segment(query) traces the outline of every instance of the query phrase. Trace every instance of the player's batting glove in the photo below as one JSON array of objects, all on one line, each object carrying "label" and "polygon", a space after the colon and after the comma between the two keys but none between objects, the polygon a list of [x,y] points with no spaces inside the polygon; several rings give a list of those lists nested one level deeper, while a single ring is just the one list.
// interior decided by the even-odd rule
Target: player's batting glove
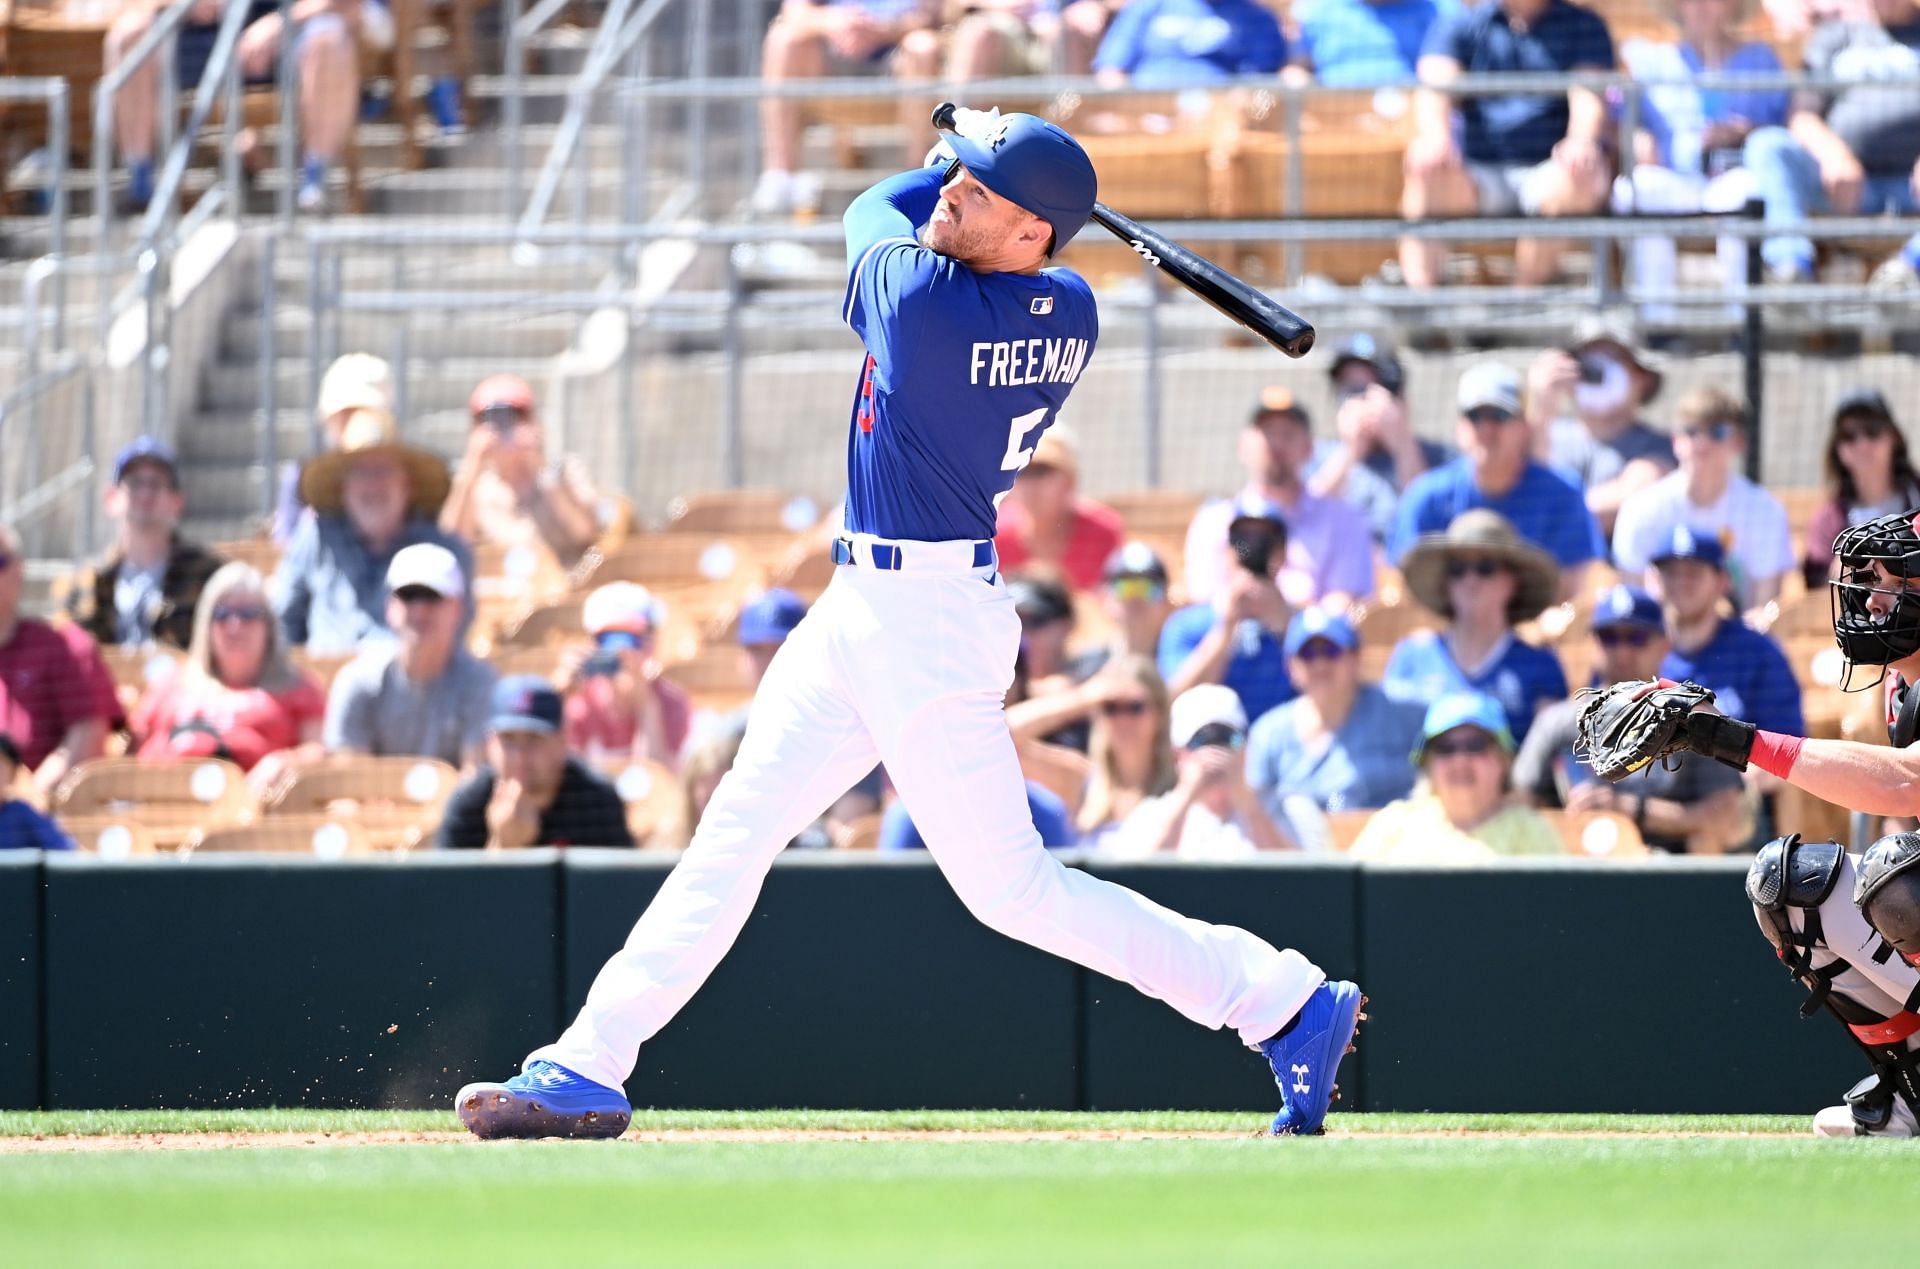
[{"label": "player's batting glove", "polygon": [[[953,110],[953,131],[961,136],[977,140],[986,140],[998,129],[1000,116],[998,106],[986,111],[958,107]],[[923,166],[936,167],[952,163],[957,157],[944,138],[930,149],[923,161]]]},{"label": "player's batting glove", "polygon": [[1602,778],[1616,782],[1662,758],[1684,751],[1696,752],[1739,770],[1746,769],[1756,730],[1755,725],[1712,712],[1696,712],[1697,707],[1713,702],[1713,692],[1693,682],[1678,683],[1665,679],[1652,682],[1632,681],[1582,691],[1584,703],[1577,722],[1575,752]]}]

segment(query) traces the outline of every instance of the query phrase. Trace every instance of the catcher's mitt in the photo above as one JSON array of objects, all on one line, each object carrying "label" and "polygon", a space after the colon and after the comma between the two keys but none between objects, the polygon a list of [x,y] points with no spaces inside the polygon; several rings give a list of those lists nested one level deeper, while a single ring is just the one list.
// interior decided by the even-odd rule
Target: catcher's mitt
[{"label": "catcher's mitt", "polygon": [[1601,688],[1584,689],[1579,695],[1586,700],[1577,720],[1575,754],[1607,781],[1618,781],[1669,755],[1690,749],[1686,720],[1696,706],[1715,700],[1713,691],[1693,682],[1664,682],[1628,681]]}]

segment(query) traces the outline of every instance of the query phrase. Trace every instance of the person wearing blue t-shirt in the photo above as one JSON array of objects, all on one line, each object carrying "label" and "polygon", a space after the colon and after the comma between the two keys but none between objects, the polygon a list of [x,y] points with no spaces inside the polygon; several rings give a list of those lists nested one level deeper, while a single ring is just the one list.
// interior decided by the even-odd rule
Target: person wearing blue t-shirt
[{"label": "person wearing blue t-shirt", "polygon": [[1284,642],[1290,673],[1302,695],[1256,719],[1247,738],[1246,781],[1276,822],[1300,838],[1285,808],[1292,797],[1303,796],[1325,811],[1376,809],[1409,794],[1416,776],[1409,755],[1418,743],[1424,705],[1392,700],[1377,686],[1359,682],[1358,634],[1346,616],[1308,608],[1290,624]]},{"label": "person wearing blue t-shirt", "polygon": [[53,821],[28,803],[9,795],[21,764],[19,750],[10,736],[0,732],[0,849],[72,850],[75,845]]},{"label": "person wearing blue t-shirt", "polygon": [[1444,532],[1460,514],[1479,507],[1495,511],[1526,541],[1547,552],[1558,565],[1559,599],[1575,595],[1589,563],[1606,554],[1606,544],[1580,490],[1558,473],[1532,458],[1533,434],[1521,411],[1520,375],[1507,366],[1483,361],[1470,367],[1461,377],[1457,389],[1461,457],[1419,476],[1407,488],[1400,502],[1389,547],[1391,556],[1400,564],[1422,535]]},{"label": "person wearing blue t-shirt", "polygon": [[1158,652],[1159,671],[1175,697],[1200,683],[1222,683],[1236,693],[1248,717],[1254,718],[1296,696],[1281,640],[1293,614],[1273,578],[1275,564],[1286,554],[1287,532],[1283,511],[1271,500],[1243,494],[1234,501],[1226,548],[1228,558],[1227,580],[1213,603],[1189,605],[1174,612],[1163,627]]},{"label": "person wearing blue t-shirt", "polygon": [[[1035,828],[1045,846],[1050,848],[1074,846],[1078,838],[1069,809],[1061,798],[1041,785],[1028,780],[1026,787],[1028,804]],[[926,850],[926,843],[913,823],[904,802],[896,798],[883,813],[876,850],[882,852]]]},{"label": "person wearing blue t-shirt", "polygon": [[1659,576],[1671,649],[1660,667],[1663,677],[1696,682],[1715,691],[1717,708],[1730,716],[1749,721],[1764,730],[1790,735],[1806,734],[1800,688],[1787,656],[1774,640],[1720,609],[1730,590],[1725,551],[1718,539],[1679,525],[1654,561]]},{"label": "person wearing blue t-shirt", "polygon": [[[1480,215],[1514,217],[1586,215],[1605,206],[1613,174],[1608,109],[1600,92],[1579,86],[1560,94],[1505,93],[1453,98],[1429,89],[1414,94],[1415,133],[1406,151],[1402,212],[1409,219]],[[1486,0],[1433,23],[1416,68],[1422,85],[1446,85],[1464,76],[1612,71],[1616,57],[1607,26],[1597,14],[1565,0]],[[1405,237],[1399,246],[1402,271],[1409,287],[1426,288],[1438,285],[1446,251],[1442,241]],[[1516,283],[1537,286],[1551,280],[1558,263],[1559,245],[1543,239],[1520,239],[1515,248]]]},{"label": "person wearing blue t-shirt", "polygon": [[1534,618],[1552,603],[1556,590],[1555,565],[1545,553],[1521,540],[1509,523],[1491,510],[1477,509],[1461,514],[1444,533],[1424,536],[1404,558],[1403,574],[1408,591],[1425,607],[1447,619],[1446,629],[1413,633],[1394,648],[1383,676],[1382,687],[1389,696],[1425,706],[1445,693],[1472,690],[1492,696],[1506,712],[1515,740],[1524,738],[1539,707],[1569,695],[1564,672],[1554,653],[1518,640],[1513,627]]},{"label": "person wearing blue t-shirt", "polygon": [[1290,64],[1310,73],[1315,82],[1327,87],[1354,88],[1413,83],[1423,43],[1436,18],[1452,15],[1457,7],[1453,0],[1301,0],[1290,9],[1297,36],[1290,49]]},{"label": "person wearing blue t-shirt", "polygon": [[1286,42],[1274,12],[1252,0],[1131,0],[1115,15],[1095,55],[1093,64],[1096,75],[1107,84],[1154,90],[1211,84],[1239,75],[1277,73],[1286,61]]}]

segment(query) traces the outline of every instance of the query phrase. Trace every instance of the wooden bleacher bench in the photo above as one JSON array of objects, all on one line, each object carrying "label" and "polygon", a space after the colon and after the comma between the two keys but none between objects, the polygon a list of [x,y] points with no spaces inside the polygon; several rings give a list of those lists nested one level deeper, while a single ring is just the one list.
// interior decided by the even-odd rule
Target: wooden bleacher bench
[{"label": "wooden bleacher bench", "polygon": [[187,854],[249,852],[284,854],[310,854],[326,860],[367,854],[374,849],[368,831],[355,818],[345,815],[303,815],[271,818],[244,825],[209,828],[195,833],[181,849]]},{"label": "wooden bleacher bench", "polygon": [[81,764],[66,776],[53,795],[53,810],[57,817],[125,817],[144,826],[159,849],[177,849],[202,829],[248,823],[258,811],[240,767],[226,760],[209,758],[167,762],[152,762],[120,757],[95,759]]}]

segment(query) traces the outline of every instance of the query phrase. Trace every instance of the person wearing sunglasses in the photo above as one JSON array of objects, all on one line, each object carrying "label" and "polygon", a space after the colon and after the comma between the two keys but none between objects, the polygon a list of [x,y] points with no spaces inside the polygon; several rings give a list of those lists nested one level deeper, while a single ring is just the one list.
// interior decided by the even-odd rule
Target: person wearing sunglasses
[{"label": "person wearing sunglasses", "polygon": [[[1017,701],[1009,697],[1006,719],[1017,741],[1044,739],[1087,751],[1089,743],[1089,722],[1097,714],[1114,682],[1100,671],[1131,656],[1155,657],[1161,633],[1173,609],[1168,599],[1168,579],[1164,563],[1153,549],[1143,542],[1132,542],[1115,552],[1107,561],[1100,593],[1101,608],[1115,631],[1113,639],[1069,656],[1050,690]],[[1018,605],[1023,593],[1017,582],[1013,588]],[[1023,630],[1029,617],[1023,610]]]},{"label": "person wearing sunglasses", "polygon": [[1104,564],[1125,538],[1125,525],[1118,512],[1078,492],[1078,446],[1070,432],[1057,424],[1043,433],[1028,464],[1017,473],[1011,492],[1000,504],[994,541],[1001,569],[1012,572],[1036,566],[1060,573],[1075,591],[1090,591],[1100,584]]},{"label": "person wearing sunglasses", "polygon": [[27,567],[19,538],[11,527],[0,521],[0,729],[13,738],[20,752],[20,764],[32,771],[39,791],[49,794],[72,767],[103,752],[106,735],[123,718],[114,681],[91,635],[73,623],[50,624],[19,612]]},{"label": "person wearing sunglasses", "polygon": [[1590,316],[1577,323],[1572,342],[1564,349],[1543,350],[1528,369],[1526,399],[1528,423],[1534,429],[1535,456],[1575,479],[1604,534],[1611,533],[1621,504],[1676,468],[1671,438],[1644,421],[1641,414],[1663,386],[1663,374],[1635,350],[1630,329],[1615,318]]},{"label": "person wearing sunglasses", "polygon": [[439,514],[441,530],[476,544],[544,550],[563,569],[571,568],[600,535],[599,497],[583,465],[572,457],[549,463],[544,432],[529,383],[517,374],[495,374],[476,386],[469,398],[470,426],[464,456]]},{"label": "person wearing sunglasses", "polygon": [[231,759],[265,786],[291,765],[319,758],[327,697],[318,676],[290,665],[267,599],[265,578],[250,565],[234,561],[216,571],[202,591],[185,660],[173,673],[150,686],[128,721],[135,754],[141,758],[159,760],[213,756]]},{"label": "person wearing sunglasses", "polygon": [[1090,773],[1076,818],[1082,846],[1098,849],[1107,843],[1141,802],[1169,793],[1175,782],[1175,761],[1169,733],[1170,699],[1152,657],[1129,653],[1111,659],[1087,685],[1097,698],[1089,742]]},{"label": "person wearing sunglasses", "polygon": [[1834,406],[1823,461],[1829,499],[1817,508],[1805,533],[1802,562],[1808,588],[1819,588],[1838,573],[1834,546],[1842,530],[1883,516],[1920,506],[1920,472],[1916,472],[1905,438],[1883,393],[1871,387],[1851,387]]},{"label": "person wearing sunglasses", "polygon": [[1499,702],[1516,735],[1524,739],[1540,706],[1569,695],[1564,672],[1555,653],[1520,639],[1514,629],[1545,612],[1557,590],[1553,560],[1525,541],[1496,512],[1481,509],[1465,512],[1442,533],[1425,536],[1403,560],[1403,575],[1408,590],[1420,604],[1446,621],[1443,629],[1414,631],[1394,647],[1380,684],[1388,696],[1425,706],[1446,692],[1472,690],[1487,693]]},{"label": "person wearing sunglasses", "polygon": [[1200,684],[1175,697],[1169,711],[1169,739],[1174,751],[1175,778],[1169,791],[1141,801],[1106,841],[1106,851],[1114,857],[1133,858],[1170,854],[1192,859],[1237,859],[1260,851],[1299,850],[1298,841],[1274,823],[1247,781],[1245,771],[1247,719],[1238,696],[1221,684]]},{"label": "person wearing sunglasses", "polygon": [[1405,491],[1398,509],[1388,554],[1404,568],[1406,557],[1425,535],[1444,532],[1463,512],[1482,508],[1498,513],[1524,541],[1544,551],[1558,565],[1558,600],[1576,597],[1589,563],[1606,555],[1606,543],[1580,489],[1534,456],[1534,432],[1523,415],[1519,374],[1497,362],[1478,362],[1462,373],[1456,389],[1460,457],[1420,476]]},{"label": "person wearing sunglasses", "polygon": [[489,696],[498,677],[494,669],[465,650],[460,639],[467,588],[465,572],[450,550],[432,543],[419,543],[397,551],[387,574],[386,620],[397,637],[368,647],[341,669],[330,688],[323,740],[329,752],[421,755],[470,769],[484,759]]},{"label": "person wearing sunglasses", "polygon": [[1648,590],[1658,589],[1658,578],[1650,571],[1656,554],[1682,524],[1700,535],[1717,537],[1726,547],[1737,608],[1757,615],[1778,598],[1785,575],[1796,563],[1786,510],[1777,497],[1742,474],[1747,442],[1746,408],[1737,396],[1712,385],[1699,385],[1685,393],[1674,406],[1677,470],[1628,499],[1621,507],[1613,540],[1614,562],[1623,573],[1642,578]]},{"label": "person wearing sunglasses", "polygon": [[[1537,806],[1575,811],[1615,811],[1635,820],[1648,846],[1674,853],[1716,854],[1738,849],[1751,839],[1755,817],[1739,774],[1700,755],[1684,754],[1669,762],[1653,764],[1633,778],[1616,785],[1597,778],[1590,765],[1573,752],[1578,718],[1586,702],[1577,698],[1547,705],[1536,719],[1515,759],[1514,784]],[[1642,589],[1621,585],[1600,595],[1591,621],[1597,656],[1593,686],[1659,678],[1661,664],[1670,649],[1660,603]]]},{"label": "person wearing sunglasses", "polygon": [[1511,771],[1514,741],[1500,703],[1482,692],[1460,692],[1441,696],[1426,709],[1418,743],[1410,755],[1422,778],[1412,795],[1386,805],[1365,823],[1350,852],[1363,860],[1419,865],[1474,864],[1502,857],[1564,854],[1564,846],[1555,830],[1538,812],[1511,797]]},{"label": "person wearing sunglasses", "polygon": [[222,557],[180,536],[179,526],[186,505],[172,448],[154,438],[142,435],[124,446],[115,460],[112,485],[105,494],[105,508],[114,526],[114,541],[103,556],[82,568],[67,584],[65,607],[68,616],[103,646],[138,646],[159,642],[183,650],[190,641],[197,603],[207,581],[225,562]]},{"label": "person wearing sunglasses", "polygon": [[563,657],[556,674],[556,686],[566,699],[566,740],[573,750],[592,759],[625,759],[654,762],[676,769],[692,722],[692,702],[686,691],[665,676],[656,650],[666,609],[645,587],[633,582],[612,582],[593,590],[582,607],[582,623],[590,641],[573,646]]},{"label": "person wearing sunglasses", "polygon": [[1414,772],[1406,757],[1418,736],[1422,707],[1390,698],[1379,686],[1360,682],[1359,637],[1350,619],[1312,608],[1297,615],[1283,640],[1289,672],[1301,695],[1254,720],[1248,738],[1247,779],[1277,823],[1290,825],[1294,798],[1303,796],[1324,812],[1377,808],[1409,793]]}]

